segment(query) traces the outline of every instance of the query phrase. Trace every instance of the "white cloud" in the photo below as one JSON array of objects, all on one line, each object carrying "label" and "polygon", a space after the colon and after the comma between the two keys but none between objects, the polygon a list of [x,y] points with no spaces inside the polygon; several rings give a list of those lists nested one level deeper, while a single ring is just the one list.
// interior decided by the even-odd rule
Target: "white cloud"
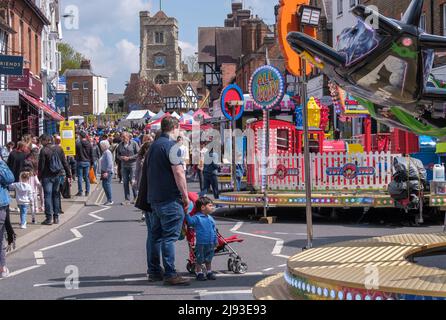
[{"label": "white cloud", "polygon": [[246,9],[250,9],[253,15],[257,15],[261,18],[264,19],[265,23],[269,25],[275,23],[274,18],[274,5],[276,4],[272,4],[271,1],[259,0],[245,0],[245,7]]},{"label": "white cloud", "polygon": [[118,90],[122,91],[124,89],[118,89],[123,87],[126,80],[122,78],[124,74],[126,79],[130,77],[130,73],[134,73],[139,71],[139,46],[126,39],[122,39],[115,43],[116,44],[105,45],[99,36],[82,36],[71,42],[74,48],[83,54],[87,58],[91,60],[93,72],[97,74],[108,78],[110,90],[114,91]]},{"label": "white cloud", "polygon": [[138,46],[131,42],[126,39],[123,39],[117,43],[116,47],[118,51],[118,56],[120,59],[124,64],[131,71],[128,73],[134,73],[139,71],[139,46]]},{"label": "white cloud", "polygon": [[135,27],[139,26],[139,11],[149,11],[151,7],[151,3],[149,3],[145,0],[119,0],[119,4],[115,7],[114,14],[113,14],[116,18],[119,23],[121,28],[126,31],[131,31],[135,29]]},{"label": "white cloud", "polygon": [[182,50],[182,58],[183,60],[187,57],[195,54],[198,50],[198,44],[193,44],[186,42],[182,41],[178,41],[179,46]]}]

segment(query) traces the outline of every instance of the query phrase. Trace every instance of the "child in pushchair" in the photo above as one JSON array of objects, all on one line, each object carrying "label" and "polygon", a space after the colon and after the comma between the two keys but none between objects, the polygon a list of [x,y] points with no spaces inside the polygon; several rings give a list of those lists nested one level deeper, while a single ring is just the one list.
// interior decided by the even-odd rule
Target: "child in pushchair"
[{"label": "child in pushchair", "polygon": [[[215,256],[229,255],[228,264],[228,270],[238,274],[246,273],[247,269],[247,264],[243,262],[241,258],[235,250],[229,245],[232,243],[240,243],[244,241],[236,236],[232,236],[228,238],[224,238],[215,227],[213,220],[208,214],[213,212],[213,203],[209,198],[205,197],[198,199],[198,195],[190,193],[189,197],[192,201],[187,212],[184,229],[189,248],[189,257],[186,268],[192,274],[196,273],[199,280],[204,277],[199,275],[202,271],[201,264],[206,263],[207,271],[211,270],[211,259]],[[214,239],[203,239],[203,236],[200,234],[204,224],[209,224],[214,231],[206,234],[213,234]],[[206,242],[210,242],[204,240],[212,240],[212,247],[207,247],[207,253],[203,252],[201,243]],[[207,277],[210,279],[215,278],[215,275],[212,275]]]}]

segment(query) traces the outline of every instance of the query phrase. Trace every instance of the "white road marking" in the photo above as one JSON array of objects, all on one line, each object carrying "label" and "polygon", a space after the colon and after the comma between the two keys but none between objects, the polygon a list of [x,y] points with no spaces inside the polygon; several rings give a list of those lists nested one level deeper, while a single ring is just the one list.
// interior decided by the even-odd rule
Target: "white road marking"
[{"label": "white road marking", "polygon": [[72,242],[80,240],[80,238],[73,238],[75,239],[71,239],[57,244],[40,249],[40,251],[45,251],[58,247],[68,244],[68,243],[72,243]]},{"label": "white road marking", "polygon": [[283,265],[279,265],[278,268],[282,268],[288,266],[285,264],[281,264]]},{"label": "white road marking", "polygon": [[39,265],[46,265],[46,263],[44,259],[36,259],[36,264]]},{"label": "white road marking", "polygon": [[105,219],[93,214],[89,214],[90,216],[99,220],[102,221]]},{"label": "white road marking", "polygon": [[97,298],[86,299],[78,298],[66,298],[63,300],[76,300],[93,301],[100,301],[113,300],[117,300],[121,301],[126,300],[134,300],[134,296],[119,296],[117,297]]},{"label": "white road marking", "polygon": [[276,241],[275,245],[271,254],[274,256],[280,257],[280,254],[283,248],[284,241],[283,240],[279,238],[275,238],[261,235],[243,232],[237,231],[238,230],[242,227],[243,223],[244,222],[238,222],[231,230],[231,232],[243,235],[271,240],[272,240]]},{"label": "white road marking", "polygon": [[238,231],[241,227],[243,224],[243,222],[238,222],[230,231],[234,233]]},{"label": "white road marking", "polygon": [[268,269],[264,269],[261,271],[267,272],[272,270],[275,268],[266,268]]},{"label": "white road marking", "polygon": [[129,282],[142,281],[146,281],[148,280],[147,277],[142,277],[138,278],[127,278],[122,281]]},{"label": "white road marking", "polygon": [[276,241],[276,243],[274,249],[273,247],[272,255],[276,256],[280,254],[283,248],[284,241],[283,240],[280,240]]},{"label": "white road marking", "polygon": [[[20,274],[40,267],[46,264],[43,253],[45,251],[68,244],[81,239],[83,236],[78,229],[95,224],[96,223],[104,220],[105,219],[95,215],[95,214],[111,209],[111,207],[106,207],[101,205],[102,208],[95,211],[89,214],[89,215],[98,220],[73,228],[69,230],[74,234],[75,238],[50,246],[40,249],[34,252],[34,257],[36,260],[36,265],[21,269],[14,272],[11,272],[8,278],[16,276]],[[53,284],[40,284],[35,285],[35,286],[55,285]]]},{"label": "white road marking", "polygon": [[223,277],[227,277],[234,276],[238,277],[243,276],[256,276],[263,275],[263,273],[261,272],[249,272],[242,274],[237,274],[230,272],[232,273],[217,273],[217,276],[218,278]]},{"label": "white road marking", "polygon": [[199,293],[200,296],[218,295],[235,294],[252,294],[252,290],[250,289],[248,290],[238,290],[220,291],[205,291],[203,290],[196,291],[194,292]]},{"label": "white road marking", "polygon": [[281,235],[292,235],[303,236],[307,236],[307,234],[305,233],[290,233],[278,232],[274,232],[274,234]]},{"label": "white road marking", "polygon": [[41,267],[41,265],[35,265],[30,267],[29,267],[18,270],[15,271],[10,273],[8,278],[0,278],[0,280],[4,279],[8,279],[10,277],[16,276],[22,273]]},{"label": "white road marking", "polygon": [[279,254],[281,255],[276,255],[276,257],[280,257],[285,259],[289,259],[290,257],[291,256],[283,255]]},{"label": "white road marking", "polygon": [[81,238],[84,236],[76,229],[74,228],[70,230],[75,236],[77,238]]}]

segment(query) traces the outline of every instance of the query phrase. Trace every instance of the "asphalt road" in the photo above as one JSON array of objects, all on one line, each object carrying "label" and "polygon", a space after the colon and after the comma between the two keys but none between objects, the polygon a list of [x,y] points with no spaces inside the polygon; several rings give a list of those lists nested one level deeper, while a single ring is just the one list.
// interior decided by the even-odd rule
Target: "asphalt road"
[{"label": "asphalt road", "polygon": [[[186,272],[186,260],[189,254],[186,241],[177,242],[176,263],[179,272],[191,278],[191,285],[187,287],[167,287],[160,283],[148,283],[146,279],[146,256],[145,249],[146,225],[140,221],[141,213],[132,207],[124,207],[119,204],[123,199],[122,185],[114,183],[113,188],[116,205],[110,208],[99,206],[86,207],[74,218],[59,229],[40,240],[8,257],[7,262],[12,274],[10,278],[0,280],[0,299],[75,299],[166,300],[199,299],[229,300],[252,299],[251,288],[260,280],[270,275],[283,271],[288,257],[297,253],[307,244],[304,212],[292,210],[272,210],[272,214],[279,216],[279,222],[272,225],[261,224],[246,217],[254,213],[251,209],[232,210],[222,209],[217,212],[216,217],[219,230],[225,236],[237,234],[246,241],[233,245],[250,269],[245,275],[238,275],[227,271],[227,257],[216,257],[213,264],[214,270],[219,272],[217,281],[197,282]],[[333,221],[323,217],[315,217],[314,242],[315,246],[341,241],[388,234],[438,232],[442,230],[441,219],[429,222],[425,227],[411,228],[400,222],[400,217],[388,212],[363,219],[361,224],[356,223],[361,214],[353,213]],[[425,261],[430,265],[441,264],[445,257],[432,257]]]}]

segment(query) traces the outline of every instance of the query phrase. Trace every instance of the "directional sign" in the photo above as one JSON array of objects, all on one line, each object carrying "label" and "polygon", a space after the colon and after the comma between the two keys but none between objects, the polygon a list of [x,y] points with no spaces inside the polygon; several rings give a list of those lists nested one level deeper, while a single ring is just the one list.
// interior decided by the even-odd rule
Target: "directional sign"
[{"label": "directional sign", "polygon": [[[229,120],[237,120],[241,118],[244,112],[244,98],[243,93],[240,87],[234,84],[228,86],[223,90],[221,98],[221,109],[224,116]],[[232,113],[234,109],[234,114]]]}]

